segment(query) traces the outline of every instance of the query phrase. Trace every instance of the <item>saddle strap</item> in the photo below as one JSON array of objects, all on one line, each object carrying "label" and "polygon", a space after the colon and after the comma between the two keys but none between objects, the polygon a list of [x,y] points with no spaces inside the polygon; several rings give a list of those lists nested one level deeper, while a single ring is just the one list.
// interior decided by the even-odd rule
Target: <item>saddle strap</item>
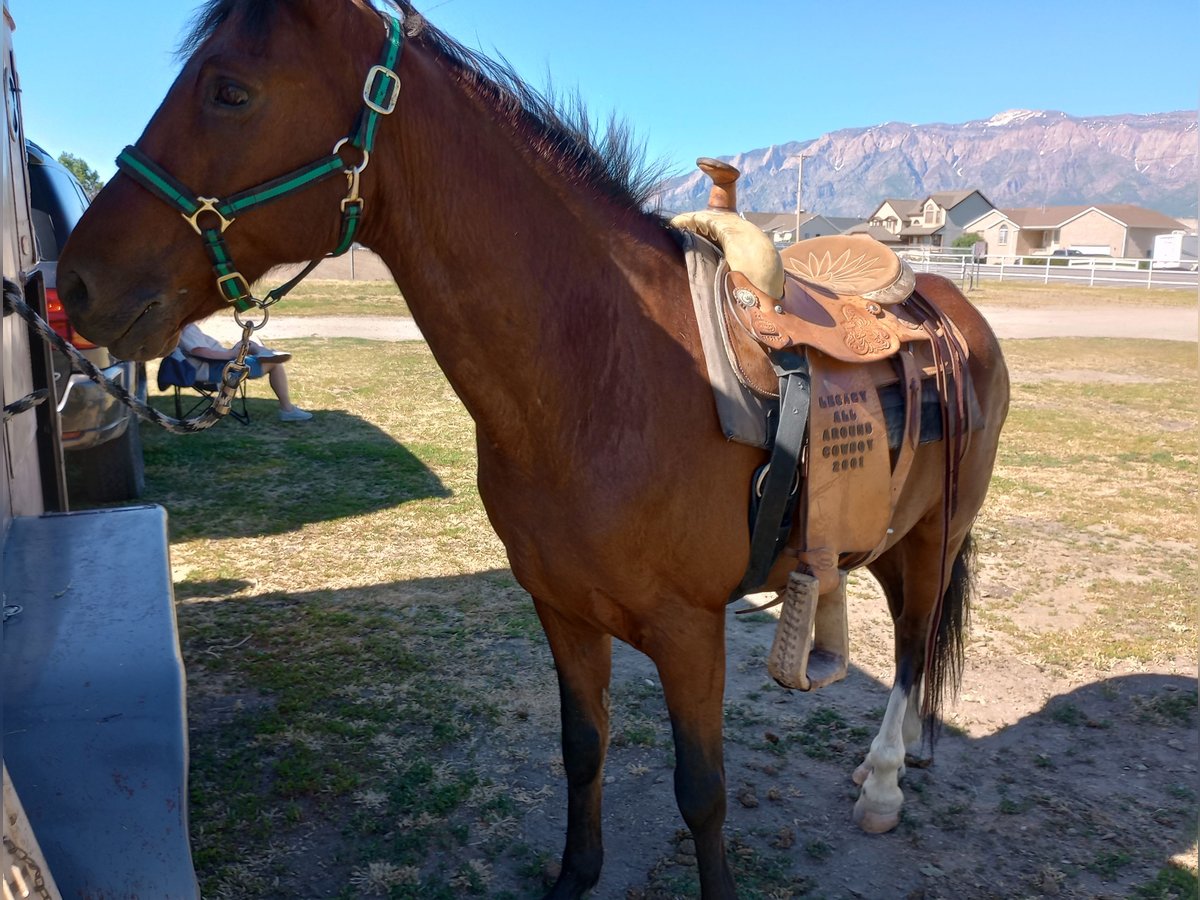
[{"label": "saddle strap", "polygon": [[[926,640],[925,657],[927,661],[933,658],[944,602],[944,591],[950,566],[949,549],[951,523],[958,506],[958,488],[960,464],[969,447],[971,425],[970,407],[967,401],[969,374],[966,348],[939,305],[914,292],[911,302],[924,318],[924,327],[930,335],[938,389],[942,402],[943,445],[945,453],[939,591],[930,622]],[[933,692],[926,692],[923,702],[922,715],[931,716],[930,699]]]},{"label": "saddle strap", "polygon": [[804,354],[785,351],[772,354],[772,360],[780,379],[779,421],[760,496],[760,500],[751,532],[751,548],[750,559],[742,580],[728,602],[733,602],[765,582],[780,550],[780,531],[792,492],[791,488],[798,476],[799,463],[809,418],[811,388],[808,362]]},{"label": "saddle strap", "polygon": [[[893,519],[899,498],[906,483],[921,437],[922,370],[910,348],[904,348],[897,356],[901,368],[902,382],[906,395],[906,404],[903,430],[897,452],[896,462],[892,471],[890,486],[890,503],[889,522]],[[884,552],[891,532],[889,528],[875,549],[865,556],[851,561],[845,568],[856,568],[868,565]]]}]

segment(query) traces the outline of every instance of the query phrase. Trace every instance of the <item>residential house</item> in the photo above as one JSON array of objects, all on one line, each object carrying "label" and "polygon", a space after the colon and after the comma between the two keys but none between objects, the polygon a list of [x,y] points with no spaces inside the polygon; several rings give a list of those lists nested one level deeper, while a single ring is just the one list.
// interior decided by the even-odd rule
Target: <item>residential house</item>
[{"label": "residential house", "polygon": [[864,223],[866,220],[860,217],[852,217],[830,216],[828,215],[824,218],[830,223],[841,233],[846,233],[849,229]]},{"label": "residential house", "polygon": [[1123,258],[1151,258],[1155,237],[1182,229],[1181,223],[1171,217],[1130,204],[1098,204],[1090,206],[1062,206],[989,211],[968,224],[967,230],[978,232],[987,245],[989,258],[1002,258],[1072,253]]},{"label": "residential house", "polygon": [[[743,218],[757,226],[771,237],[776,246],[785,246],[796,242],[797,218],[795,213],[763,213],[747,212],[742,214]],[[815,213],[801,212],[800,217],[799,240],[831,235],[840,233],[839,229],[824,216]]]},{"label": "residential house", "polygon": [[970,230],[966,226],[995,207],[979,190],[971,190],[932,193],[923,200],[887,199],[872,214],[864,225],[848,229],[846,233],[865,233],[892,246],[949,247],[957,237]]}]

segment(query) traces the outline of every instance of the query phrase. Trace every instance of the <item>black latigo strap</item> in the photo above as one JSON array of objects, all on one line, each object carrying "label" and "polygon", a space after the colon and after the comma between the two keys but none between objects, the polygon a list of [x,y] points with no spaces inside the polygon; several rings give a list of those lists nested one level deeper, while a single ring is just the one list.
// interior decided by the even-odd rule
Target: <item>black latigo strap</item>
[{"label": "black latigo strap", "polygon": [[780,380],[780,396],[778,422],[769,462],[755,473],[752,486],[752,503],[757,503],[752,526],[750,560],[742,580],[730,598],[730,603],[764,584],[774,563],[786,542],[789,523],[799,490],[799,468],[810,410],[811,380],[807,358],[802,352],[784,351],[771,353],[771,361]]}]

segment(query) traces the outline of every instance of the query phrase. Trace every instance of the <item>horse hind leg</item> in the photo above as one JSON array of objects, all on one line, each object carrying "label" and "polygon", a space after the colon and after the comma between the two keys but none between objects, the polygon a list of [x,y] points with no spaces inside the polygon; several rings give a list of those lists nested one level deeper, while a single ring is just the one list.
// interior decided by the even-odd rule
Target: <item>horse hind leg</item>
[{"label": "horse hind leg", "polygon": [[599,881],[603,858],[601,822],[603,765],[609,741],[609,685],[611,678],[611,637],[593,628],[568,619],[535,597],[535,606],[555,659],[560,691],[563,760],[568,784],[568,826],[560,873],[552,889],[546,896],[547,900],[573,900],[582,896]]},{"label": "horse hind leg", "polygon": [[924,678],[920,677],[916,681],[909,695],[905,710],[901,731],[903,743],[905,748],[906,764],[920,768],[929,763],[931,757],[923,755],[926,745],[923,739],[926,731],[921,711]]},{"label": "horse hind leg", "polygon": [[[906,757],[919,760],[923,732],[933,741],[936,717],[947,687],[956,687],[961,673],[965,617],[970,593],[970,537],[965,538],[957,551],[948,584],[943,595],[932,660],[926,660],[926,642],[940,586],[940,566],[928,564],[942,553],[940,527],[909,535],[872,567],[887,595],[894,619],[896,638],[896,675],[881,727],[863,763],[854,771],[853,780],[862,787],[852,818],[866,832],[881,833],[898,825],[903,798],[898,779],[905,773]],[[923,730],[920,716],[923,685],[931,692],[928,701],[929,717]]]}]

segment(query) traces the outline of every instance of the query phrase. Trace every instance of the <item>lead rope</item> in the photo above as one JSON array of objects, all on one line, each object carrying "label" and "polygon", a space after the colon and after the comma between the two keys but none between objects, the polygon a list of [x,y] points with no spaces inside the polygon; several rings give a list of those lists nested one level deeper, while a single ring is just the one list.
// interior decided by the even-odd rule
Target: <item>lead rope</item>
[{"label": "lead rope", "polygon": [[[4,308],[14,312],[27,322],[32,330],[69,358],[86,376],[119,401],[129,407],[142,419],[153,423],[172,433],[181,434],[195,433],[211,427],[225,417],[240,386],[248,373],[246,362],[251,335],[265,323],[238,322],[244,329],[236,358],[226,366],[221,378],[221,387],[211,406],[198,416],[182,419],[167,416],[132,395],[124,386],[109,379],[76,348],[58,335],[37,313],[25,303],[16,284],[6,279],[4,283]],[[5,421],[10,417],[9,408],[5,406]],[[25,398],[12,406],[23,404],[30,399]]]},{"label": "lead rope", "polygon": [[19,414],[35,408],[47,400],[49,395],[48,389],[39,389],[16,401],[3,407],[3,422],[7,423],[10,419]]}]

